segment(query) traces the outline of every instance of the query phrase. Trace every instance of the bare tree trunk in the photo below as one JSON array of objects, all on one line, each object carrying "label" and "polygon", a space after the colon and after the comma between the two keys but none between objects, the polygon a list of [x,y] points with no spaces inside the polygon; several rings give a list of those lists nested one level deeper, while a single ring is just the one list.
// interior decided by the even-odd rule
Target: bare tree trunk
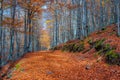
[{"label": "bare tree trunk", "polygon": [[118,3],[117,6],[117,20],[118,22],[117,21],[118,25],[118,36],[120,36],[120,3]]},{"label": "bare tree trunk", "polygon": [[12,13],[12,24],[10,30],[10,47],[9,56],[9,60],[13,60],[14,47],[14,30],[15,26],[14,28],[15,18],[16,6],[16,0],[13,0]]},{"label": "bare tree trunk", "polygon": [[3,14],[3,0],[1,0],[0,5],[1,5],[0,8],[0,68],[2,65],[2,43],[3,45],[2,40],[2,26]]}]

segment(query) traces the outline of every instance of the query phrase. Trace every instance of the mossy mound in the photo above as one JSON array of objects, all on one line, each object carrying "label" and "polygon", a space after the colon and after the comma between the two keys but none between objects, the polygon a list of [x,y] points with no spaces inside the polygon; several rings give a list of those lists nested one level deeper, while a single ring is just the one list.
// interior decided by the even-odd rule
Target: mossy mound
[{"label": "mossy mound", "polygon": [[80,41],[81,42],[67,44],[64,45],[61,50],[64,51],[75,52],[79,52],[84,50],[84,42]]},{"label": "mossy mound", "polygon": [[101,40],[92,41],[94,40],[89,40],[88,42],[91,46],[93,49],[94,47],[97,52],[97,54],[104,56],[107,63],[111,64],[115,64],[120,65],[120,55],[116,53],[115,52],[115,48],[110,45],[111,44],[106,44],[104,43],[105,39],[99,39]]}]

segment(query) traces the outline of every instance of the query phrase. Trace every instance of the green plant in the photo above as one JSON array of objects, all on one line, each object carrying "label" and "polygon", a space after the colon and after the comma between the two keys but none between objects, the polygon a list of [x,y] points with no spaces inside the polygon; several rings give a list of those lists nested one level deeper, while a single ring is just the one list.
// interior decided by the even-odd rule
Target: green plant
[{"label": "green plant", "polygon": [[73,48],[72,52],[79,52],[83,50],[84,48],[84,42],[78,42],[80,43],[76,43]]},{"label": "green plant", "polygon": [[93,44],[93,40],[91,39],[89,39],[88,42],[91,46]]},{"label": "green plant", "polygon": [[113,50],[108,51],[105,55],[106,57],[106,61],[110,64],[119,64],[119,58],[120,58],[119,54],[115,53]]},{"label": "green plant", "polygon": [[20,68],[20,64],[19,63],[15,65],[15,69],[18,70]]},{"label": "green plant", "polygon": [[73,48],[75,44],[76,43],[71,43],[73,44],[69,44],[68,49],[69,52],[72,52]]},{"label": "green plant", "polygon": [[96,49],[97,53],[96,52],[95,57],[97,54],[100,55],[104,56],[107,63],[112,64],[116,64],[120,65],[120,55],[114,52],[114,50],[117,48],[115,47],[110,46],[110,44],[106,44],[104,43],[105,39],[100,39],[102,40],[98,40],[94,42],[90,40],[90,41],[87,42],[90,44]]},{"label": "green plant", "polygon": [[106,39],[100,39],[102,40],[97,40],[95,43],[95,49],[98,51],[102,49],[103,48],[103,44],[105,40]]},{"label": "green plant", "polygon": [[77,50],[79,47],[78,43],[77,45],[76,43],[73,48],[72,52],[77,52]]},{"label": "green plant", "polygon": [[111,48],[110,44],[104,44],[103,47],[103,53],[107,53],[105,52],[112,50],[112,46]]},{"label": "green plant", "polygon": [[84,43],[80,43],[78,48],[78,52],[79,52],[84,50]]},{"label": "green plant", "polygon": [[65,44],[62,48],[61,50],[64,51],[75,52],[79,52],[83,50],[84,48],[84,44],[81,40],[81,42],[75,43]]}]

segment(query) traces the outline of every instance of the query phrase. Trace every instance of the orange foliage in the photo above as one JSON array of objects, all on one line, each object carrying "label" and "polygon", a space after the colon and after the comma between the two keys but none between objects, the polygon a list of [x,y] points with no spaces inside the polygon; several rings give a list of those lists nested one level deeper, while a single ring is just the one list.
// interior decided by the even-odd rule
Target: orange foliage
[{"label": "orange foliage", "polygon": [[50,48],[50,38],[49,34],[47,30],[42,30],[41,32],[42,34],[40,39],[41,43],[41,45],[47,48]]},{"label": "orange foliage", "polygon": [[9,17],[7,17],[2,21],[2,25],[6,25],[10,27],[15,27],[13,28],[17,27],[21,27],[23,24],[24,23],[23,20],[21,20],[15,19],[13,24],[13,19]]}]

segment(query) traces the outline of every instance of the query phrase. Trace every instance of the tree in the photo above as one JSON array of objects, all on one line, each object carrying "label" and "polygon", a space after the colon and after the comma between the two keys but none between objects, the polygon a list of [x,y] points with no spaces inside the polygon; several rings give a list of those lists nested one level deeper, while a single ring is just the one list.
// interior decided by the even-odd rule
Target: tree
[{"label": "tree", "polygon": [[2,26],[3,14],[3,0],[1,0],[0,3],[0,67],[2,64]]},{"label": "tree", "polygon": [[118,36],[120,36],[120,1],[118,0],[116,0],[117,8],[117,22],[118,26],[117,24],[118,28]]}]

